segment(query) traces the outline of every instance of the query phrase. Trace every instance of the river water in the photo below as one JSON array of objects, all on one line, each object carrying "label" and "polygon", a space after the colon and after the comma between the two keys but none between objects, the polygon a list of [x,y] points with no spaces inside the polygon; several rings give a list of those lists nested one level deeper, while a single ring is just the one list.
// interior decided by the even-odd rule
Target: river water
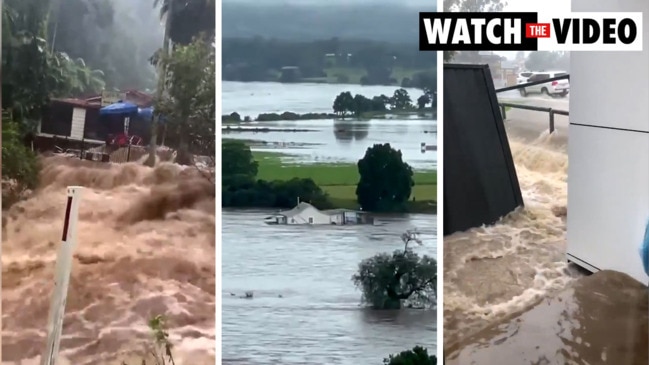
[{"label": "river water", "polygon": [[154,315],[167,316],[176,364],[213,364],[215,344],[215,205],[214,186],[194,169],[182,169],[177,165],[163,163],[153,169],[136,163],[120,164],[103,164],[62,157],[51,157],[43,160],[41,185],[30,198],[15,205],[3,214],[2,291],[2,364],[40,364],[40,356],[44,350],[49,306],[52,295],[56,256],[60,242],[65,212],[66,186],[84,185],[79,209],[78,240],[72,271],[62,332],[59,364],[119,364],[123,361],[130,365],[142,363],[148,345],[152,343],[147,323]]},{"label": "river water", "polygon": [[[405,161],[415,168],[428,169],[436,168],[437,152],[429,150],[422,153],[421,144],[436,146],[437,121],[433,120],[412,119],[401,116],[395,116],[388,119],[375,119],[367,121],[339,120],[264,122],[245,123],[247,127],[289,130],[298,129],[309,130],[304,132],[272,132],[240,131],[228,132],[224,129],[224,137],[267,142],[268,146],[253,146],[254,150],[269,150],[292,154],[297,162],[357,162],[364,154],[367,148],[374,144],[388,142],[394,147],[401,150]],[[370,97],[383,94],[392,95],[397,87],[346,85],[257,83],[223,82],[223,113],[227,114],[236,111],[242,116],[249,115],[254,118],[261,113],[289,111],[299,113],[331,113],[333,101],[337,95],[344,91],[361,94]],[[413,100],[420,96],[422,91],[415,89],[407,89]]]},{"label": "river water", "polygon": [[[225,210],[223,214],[223,264],[222,268],[223,286],[222,323],[223,359],[225,364],[350,364],[380,364],[382,359],[391,353],[399,352],[417,345],[425,346],[434,352],[436,348],[436,312],[432,310],[403,309],[396,311],[375,311],[360,307],[361,294],[350,280],[360,261],[381,252],[391,252],[404,246],[398,236],[407,229],[417,228],[421,233],[423,246],[414,248],[418,253],[436,257],[436,217],[432,215],[415,215],[382,219],[380,224],[342,227],[321,226],[269,226],[262,222],[269,212]],[[254,292],[254,299],[239,298],[248,291]]]},{"label": "river water", "polygon": [[[436,352],[436,310],[372,311],[360,306],[361,293],[354,286],[351,279],[360,261],[381,252],[390,252],[403,246],[399,236],[407,229],[418,228],[424,245],[413,249],[420,253],[436,257],[436,215],[411,215],[384,217],[374,226],[321,227],[295,226],[269,226],[262,223],[269,211],[225,210],[223,214],[223,264],[222,269],[223,301],[222,322],[223,360],[225,364],[344,364],[379,364],[390,354],[420,345]],[[339,123],[329,120],[262,123],[256,124],[276,128],[300,128],[314,130],[310,132],[228,133],[226,137],[279,143],[272,149],[295,154],[301,161],[357,161],[372,144],[388,142],[402,150],[404,160],[415,167],[430,169],[436,167],[436,153],[429,151],[421,153],[421,141],[434,146],[436,126],[435,120],[410,120],[398,119]],[[261,113],[290,111],[299,113],[330,112],[334,97],[344,90],[369,96],[394,93],[395,87],[365,87],[354,85],[247,83],[223,82],[223,114],[236,111],[242,115],[256,116]],[[247,292],[253,292],[254,299],[239,298]],[[412,97],[416,99],[420,91],[410,90]],[[303,143],[298,147],[282,147],[287,144]]]}]

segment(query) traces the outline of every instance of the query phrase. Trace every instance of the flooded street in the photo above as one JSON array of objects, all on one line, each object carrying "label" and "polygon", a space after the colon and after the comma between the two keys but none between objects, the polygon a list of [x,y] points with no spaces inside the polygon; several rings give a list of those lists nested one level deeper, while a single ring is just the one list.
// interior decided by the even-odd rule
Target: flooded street
[{"label": "flooded street", "polygon": [[[556,119],[556,133],[547,135],[548,122],[547,113],[510,109],[505,124],[523,196],[525,207],[512,213],[493,226],[476,228],[444,237],[444,348],[446,364],[459,365],[471,364],[496,365],[511,363],[507,359],[517,358],[519,364],[581,364],[644,365],[649,363],[649,332],[648,324],[649,296],[646,286],[621,273],[606,271],[587,276],[566,260],[566,220],[568,187],[567,118]],[[568,110],[569,100],[535,99],[526,104]]]},{"label": "flooded street", "polygon": [[[436,215],[416,215],[382,218],[378,225],[342,226],[270,226],[262,223],[269,211],[225,210],[223,214],[223,265],[222,269],[223,297],[222,321],[223,325],[223,364],[263,365],[268,364],[341,364],[345,365],[378,364],[390,354],[422,345],[436,352],[436,311],[408,309],[396,311],[374,311],[361,307],[361,292],[356,289],[351,279],[361,261],[378,253],[394,251],[403,247],[400,235],[407,229],[418,228],[424,246],[413,248],[420,254],[436,256]],[[433,169],[436,165],[436,153],[432,151],[421,152],[421,143],[436,145],[436,121],[399,118],[367,121],[341,121],[325,120],[289,122],[245,123],[245,127],[264,127],[278,129],[308,129],[308,132],[224,132],[224,137],[259,141],[251,148],[289,153],[301,162],[357,162],[374,143],[390,143],[402,151],[404,160],[415,168]],[[333,101],[340,92],[349,91],[370,97],[382,94],[392,95],[398,87],[368,87],[350,85],[252,83],[223,82],[223,112],[255,117],[261,113],[292,111],[297,113],[332,112]],[[412,100],[420,96],[421,90],[409,90]],[[242,299],[246,292],[253,292],[254,299]]]},{"label": "flooded street", "polygon": [[[432,352],[436,351],[436,310],[405,309],[398,311],[374,311],[360,307],[361,292],[355,289],[351,279],[360,261],[381,252],[390,252],[403,247],[399,235],[407,229],[418,228],[424,246],[414,248],[419,254],[436,255],[436,217],[432,215],[412,215],[408,217],[380,219],[378,226],[273,226],[262,224],[269,212],[225,210],[223,214],[223,262],[222,347],[224,364],[350,364],[379,364],[386,355],[420,345],[428,347]],[[254,299],[238,298],[248,291],[254,292]]]},{"label": "flooded street", "polygon": [[[388,142],[394,147],[401,150],[405,161],[415,168],[426,169],[436,168],[437,151],[422,152],[421,143],[431,146],[436,146],[437,121],[433,120],[412,119],[402,116],[389,116],[390,119],[374,119],[369,121],[345,120],[284,121],[280,122],[256,122],[243,124],[245,127],[254,128],[289,129],[305,129],[310,131],[302,132],[287,132],[223,131],[224,137],[269,142],[273,144],[266,146],[254,146],[253,150],[270,150],[295,155],[298,160],[304,162],[357,162],[364,154],[367,148],[374,144]],[[305,84],[251,83],[223,82],[223,114],[237,111],[242,117],[249,114],[253,118],[262,113],[289,111],[299,113],[310,113],[314,112],[331,113],[333,101],[340,92],[349,91],[370,97],[382,94],[392,95],[397,86],[377,86]],[[408,89],[410,96],[414,101],[422,92],[416,89]]]}]

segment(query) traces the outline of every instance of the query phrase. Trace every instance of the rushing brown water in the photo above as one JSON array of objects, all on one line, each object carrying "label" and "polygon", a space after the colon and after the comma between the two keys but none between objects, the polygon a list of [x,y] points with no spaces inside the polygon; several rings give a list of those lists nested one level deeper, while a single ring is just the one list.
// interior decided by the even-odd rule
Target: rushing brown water
[{"label": "rushing brown water", "polygon": [[[602,272],[587,278],[566,262],[567,140],[565,133],[538,136],[532,129],[510,127],[508,133],[526,208],[515,211],[495,225],[453,234],[444,238],[444,350],[447,364],[605,364],[647,364],[647,319],[649,295],[646,287],[625,275],[613,272]],[[633,357],[624,351],[635,351]]]},{"label": "rushing brown water", "polygon": [[119,364],[123,359],[139,365],[146,345],[151,343],[147,320],[159,314],[167,316],[177,364],[213,364],[215,360],[215,281],[215,187],[195,169],[183,169],[177,165],[162,163],[154,169],[134,163],[118,165],[93,163],[60,157],[49,157],[43,160],[42,184],[28,200],[18,203],[2,216],[6,224],[3,230],[2,273],[2,364],[37,364],[44,349],[49,306],[53,285],[55,260],[65,212],[66,185],[84,185],[79,211],[78,242],[72,271],[62,335],[60,364]]}]

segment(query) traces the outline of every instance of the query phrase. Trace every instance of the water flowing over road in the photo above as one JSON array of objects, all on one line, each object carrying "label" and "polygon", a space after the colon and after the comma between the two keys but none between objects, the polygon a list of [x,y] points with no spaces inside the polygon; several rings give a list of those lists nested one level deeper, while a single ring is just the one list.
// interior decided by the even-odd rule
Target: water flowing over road
[{"label": "water flowing over road", "polygon": [[[507,112],[506,127],[526,208],[515,211],[493,226],[477,228],[444,237],[444,349],[447,365],[479,364],[484,365],[500,365],[517,358],[521,364],[585,364],[643,365],[648,363],[648,324],[649,297],[646,286],[621,273],[603,271],[589,277],[566,261],[567,168],[568,117],[557,116],[555,133],[548,135],[548,114],[543,112],[512,109]],[[535,97],[505,101],[568,110],[570,100]]]}]

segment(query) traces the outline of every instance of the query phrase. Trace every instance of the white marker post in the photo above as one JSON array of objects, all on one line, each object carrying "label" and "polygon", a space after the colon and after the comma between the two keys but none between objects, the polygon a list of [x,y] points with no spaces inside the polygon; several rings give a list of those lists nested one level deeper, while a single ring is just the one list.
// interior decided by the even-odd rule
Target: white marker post
[{"label": "white marker post", "polygon": [[77,243],[77,228],[79,204],[83,187],[77,186],[69,186],[67,189],[67,201],[61,246],[59,248],[56,262],[55,285],[49,314],[49,318],[47,331],[47,346],[45,351],[41,360],[41,365],[55,365],[57,361],[66,302],[73,258],[73,253]]}]

